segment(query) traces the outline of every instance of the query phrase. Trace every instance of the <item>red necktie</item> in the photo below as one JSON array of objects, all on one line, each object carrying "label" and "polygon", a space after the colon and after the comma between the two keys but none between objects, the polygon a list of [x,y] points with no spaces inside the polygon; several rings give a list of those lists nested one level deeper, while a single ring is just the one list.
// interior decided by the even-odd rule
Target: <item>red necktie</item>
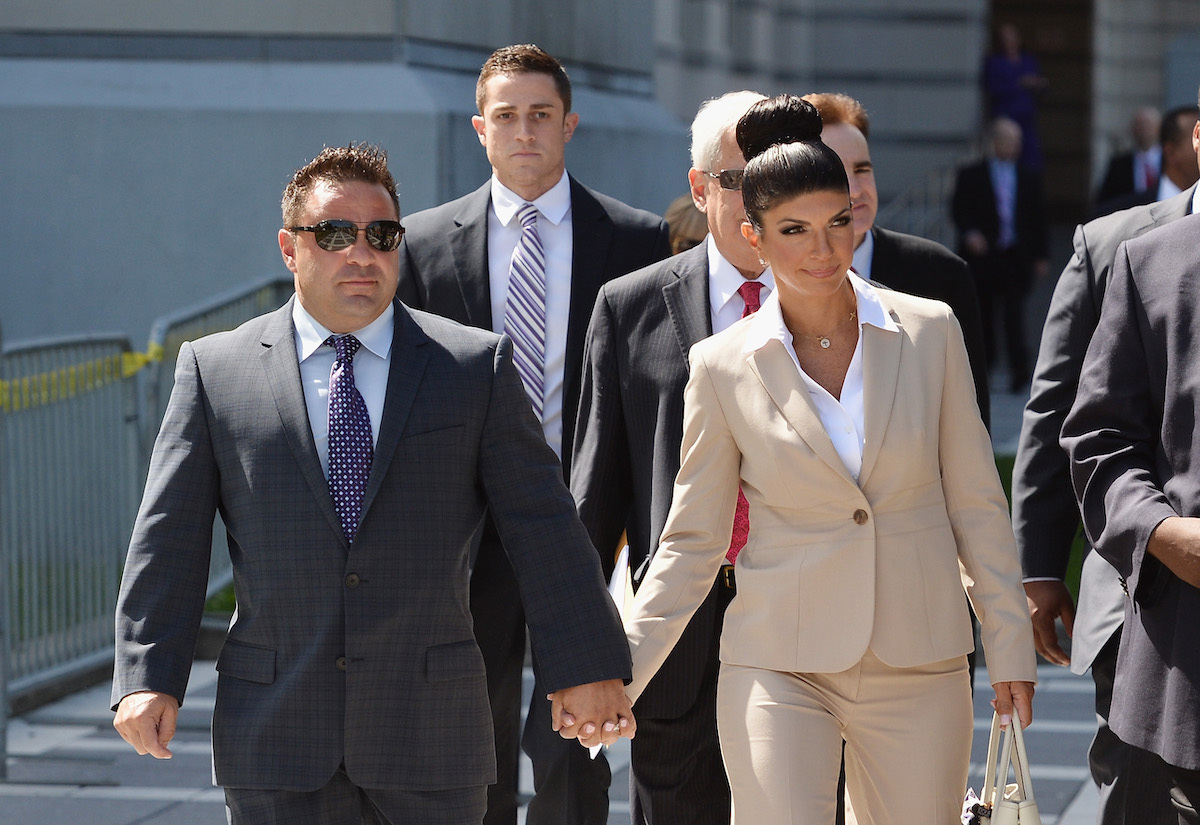
[{"label": "red necktie", "polygon": [[[739,552],[745,545],[748,537],[749,527],[749,508],[748,501],[739,487],[737,503],[732,529],[731,542],[725,557],[730,564],[734,563]],[[745,306],[742,314],[743,318],[758,311],[761,305],[760,298],[760,293],[764,285],[756,281],[746,281],[739,287],[738,292],[745,302]]]}]

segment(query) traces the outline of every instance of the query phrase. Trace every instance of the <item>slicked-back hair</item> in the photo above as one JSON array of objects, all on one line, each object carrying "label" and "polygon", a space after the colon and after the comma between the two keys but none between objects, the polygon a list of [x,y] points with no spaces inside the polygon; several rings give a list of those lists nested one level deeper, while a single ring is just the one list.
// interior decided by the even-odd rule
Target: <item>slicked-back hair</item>
[{"label": "slicked-back hair", "polygon": [[399,217],[399,204],[395,181],[388,168],[386,151],[376,145],[365,143],[352,143],[344,147],[327,147],[311,161],[296,171],[284,191],[281,205],[284,228],[299,224],[303,210],[309,196],[320,181],[338,182],[359,181],[382,186],[387,192]]},{"label": "slicked-back hair", "polygon": [[713,168],[719,163],[724,135],[737,127],[739,121],[751,106],[767,97],[757,92],[745,90],[732,92],[707,101],[701,105],[691,125],[691,160],[693,168],[704,171],[721,171]]},{"label": "slicked-back hair", "polygon": [[559,61],[539,47],[533,44],[519,44],[502,47],[493,52],[481,67],[476,86],[476,103],[478,112],[482,115],[486,99],[486,87],[489,80],[496,75],[512,75],[524,73],[544,74],[552,78],[562,101],[565,113],[570,113],[572,104],[572,93],[570,80],[564,67]]},{"label": "slicked-back hair", "polygon": [[864,138],[869,138],[870,124],[868,113],[860,101],[843,93],[831,92],[805,94],[802,98],[816,106],[824,125],[834,125],[845,123],[854,126],[863,134]]}]

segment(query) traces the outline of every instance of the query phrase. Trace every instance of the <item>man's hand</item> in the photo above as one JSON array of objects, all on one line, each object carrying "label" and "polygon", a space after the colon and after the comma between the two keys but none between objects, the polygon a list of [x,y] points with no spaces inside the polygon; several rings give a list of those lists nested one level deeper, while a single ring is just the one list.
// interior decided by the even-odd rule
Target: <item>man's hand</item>
[{"label": "man's hand", "polygon": [[173,756],[167,746],[175,734],[180,704],[176,698],[167,694],[150,691],[131,693],[123,698],[117,708],[114,726],[124,739],[134,747],[139,755],[149,754],[159,759],[169,759]]},{"label": "man's hand", "polygon": [[1025,581],[1024,586],[1033,627],[1036,652],[1050,662],[1064,667],[1070,665],[1070,658],[1058,643],[1056,620],[1061,619],[1068,637],[1073,637],[1073,624],[1075,608],[1068,590],[1062,581]]},{"label": "man's hand", "polygon": [[1146,552],[1157,558],[1180,579],[1194,587],[1200,588],[1200,518],[1188,517],[1172,517],[1164,520],[1153,531],[1147,544]]},{"label": "man's hand", "polygon": [[982,257],[988,253],[988,244],[986,238],[980,230],[972,229],[965,232],[963,236],[963,241],[966,251],[970,254],[977,257]]},{"label": "man's hand", "polygon": [[553,729],[566,739],[577,738],[583,746],[611,745],[620,737],[634,738],[636,730],[636,724],[628,698],[625,694],[623,682],[617,679],[581,685],[557,691],[548,695],[552,702],[551,712]]}]

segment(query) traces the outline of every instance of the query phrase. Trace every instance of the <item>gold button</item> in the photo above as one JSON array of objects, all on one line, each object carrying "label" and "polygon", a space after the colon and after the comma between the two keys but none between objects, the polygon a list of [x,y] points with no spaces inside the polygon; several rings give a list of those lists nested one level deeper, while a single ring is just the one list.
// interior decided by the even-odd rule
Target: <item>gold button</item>
[{"label": "gold button", "polygon": [[859,509],[854,512],[853,517],[854,522],[859,525],[863,525],[867,522],[869,517],[867,512],[863,509]]}]

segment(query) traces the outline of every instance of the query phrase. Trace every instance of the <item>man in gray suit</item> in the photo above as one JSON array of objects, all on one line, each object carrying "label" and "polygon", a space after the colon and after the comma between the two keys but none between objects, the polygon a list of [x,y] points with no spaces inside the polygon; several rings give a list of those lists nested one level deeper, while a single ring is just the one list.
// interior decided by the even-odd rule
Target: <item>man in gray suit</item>
[{"label": "man in gray suit", "polygon": [[[1171,800],[1180,823],[1200,823],[1200,662],[1195,632],[1200,623],[1200,479],[1195,470],[1200,457],[1195,431],[1200,392],[1195,373],[1200,354],[1200,219],[1194,213],[1119,246],[1099,322],[1084,360],[1075,402],[1063,426],[1062,443],[1070,455],[1072,476],[1086,532],[1096,552],[1114,567],[1128,596],[1112,694],[1110,729],[1141,758],[1166,775],[1166,788],[1158,794]],[[1139,811],[1130,821],[1147,822]]]},{"label": "man in gray suit", "polygon": [[[1175,822],[1174,815],[1159,791],[1163,781],[1153,763],[1142,760],[1110,730],[1108,723],[1125,600],[1116,571],[1101,555],[1088,552],[1084,559],[1077,608],[1064,584],[1073,541],[1079,529],[1079,513],[1070,479],[1069,462],[1058,441],[1063,422],[1075,398],[1084,355],[1096,329],[1117,248],[1123,242],[1197,211],[1197,189],[1195,185],[1176,197],[1099,218],[1075,229],[1073,254],[1057,282],[1044,327],[1029,400],[1025,409],[1012,482],[1014,528],[1020,553],[1038,652],[1047,660],[1083,675],[1090,667],[1096,687],[1096,709],[1099,727],[1088,754],[1092,775],[1100,790],[1099,823],[1109,825],[1133,821],[1140,823]],[[1070,656],[1059,645],[1056,621],[1061,621],[1072,638]],[[1200,127],[1193,131],[1193,150],[1200,165]]]},{"label": "man in gray suit", "polygon": [[[734,323],[747,310],[747,300],[738,290],[753,289],[758,304],[768,295],[774,281],[740,231],[745,215],[739,184],[745,163],[734,136],[737,122],[762,95],[744,90],[704,103],[692,124],[692,164],[689,179],[693,201],[706,217],[709,235],[699,246],[602,286],[589,325],[572,465],[571,488],[605,570],[612,574],[620,534],[627,533],[633,585],[636,589],[649,566],[665,522],[680,461],[683,420],[683,394],[688,375],[687,353],[693,344]],[[717,737],[716,705],[717,648],[725,610],[734,594],[729,570],[721,575],[670,656],[638,700],[639,736],[633,743],[631,759],[631,812],[635,825],[717,825],[730,822],[730,796]]]},{"label": "man in gray suit", "polygon": [[[462,198],[409,216],[400,258],[399,298],[407,305],[497,332],[508,329],[518,315],[510,301],[510,263],[522,231],[518,213],[533,205],[544,259],[544,349],[532,370],[544,381],[534,394],[547,442],[563,459],[565,479],[577,405],[584,336],[599,285],[669,255],[668,229],[662,219],[587,188],[565,172],[565,149],[580,119],[571,109],[571,86],[566,71],[556,59],[532,44],[499,48],[484,63],[476,85],[477,116],[471,120],[493,170],[492,178]],[[584,750],[549,734],[549,709],[543,686],[535,685],[523,734],[520,721],[526,631],[516,581],[497,532],[487,523],[471,575],[471,610],[487,669],[496,735],[499,781],[490,789],[486,825],[516,825],[519,747],[523,747],[532,762],[535,794],[527,809],[528,825],[604,825],[608,818],[611,775],[603,754],[592,760]]]},{"label": "man in gray suit", "polygon": [[554,695],[555,729],[592,745],[635,730],[622,683],[630,678],[629,650],[585,532],[513,367],[510,340],[410,309],[394,300],[401,229],[395,183],[378,148],[354,146],[326,150],[295,174],[284,193],[280,249],[297,291],[285,306],[237,328],[181,346],[172,396],[157,440],[117,605],[116,664],[112,694],[118,731],[140,752],[166,759],[190,669],[204,600],[214,515],[219,510],[227,527],[238,609],[216,667],[220,673],[213,727],[214,782],[224,788],[232,823],[480,823],[495,767],[484,667],[468,607],[468,563],[486,513],[490,513],[516,571],[543,682]]}]

